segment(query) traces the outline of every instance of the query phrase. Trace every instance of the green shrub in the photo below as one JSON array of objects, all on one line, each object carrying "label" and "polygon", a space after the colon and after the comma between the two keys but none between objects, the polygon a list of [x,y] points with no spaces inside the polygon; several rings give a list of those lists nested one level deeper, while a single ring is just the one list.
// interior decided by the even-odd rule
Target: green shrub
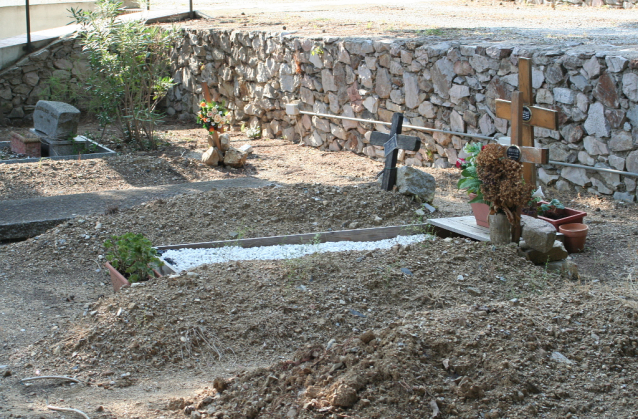
[{"label": "green shrub", "polygon": [[76,22],[81,25],[80,36],[84,44],[83,49],[87,54],[92,71],[87,80],[87,90],[92,99],[92,107],[102,125],[114,122],[127,142],[135,142],[139,148],[145,149],[158,147],[154,132],[163,115],[156,111],[157,106],[174,83],[170,75],[170,62],[169,53],[177,36],[177,30],[145,25],[141,20],[123,21],[117,19],[118,11],[122,4],[115,0],[97,0],[95,11],[70,10]]},{"label": "green shrub", "polygon": [[107,240],[104,245],[108,252],[106,258],[112,266],[125,276],[131,282],[136,282],[147,278],[153,275],[153,268],[162,266],[164,264],[158,257],[157,251],[152,246],[151,242],[141,234],[136,234],[128,232],[120,236],[113,236],[111,240]]}]

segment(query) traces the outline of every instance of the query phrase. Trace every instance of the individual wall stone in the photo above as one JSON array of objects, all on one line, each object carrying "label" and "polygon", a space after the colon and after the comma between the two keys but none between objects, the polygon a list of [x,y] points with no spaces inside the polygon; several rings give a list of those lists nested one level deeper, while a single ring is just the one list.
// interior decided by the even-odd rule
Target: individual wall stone
[{"label": "individual wall stone", "polygon": [[598,137],[608,137],[610,134],[610,126],[609,121],[605,118],[604,107],[602,103],[596,102],[589,107],[588,117],[585,122],[584,127],[585,131],[590,135],[594,135]]}]

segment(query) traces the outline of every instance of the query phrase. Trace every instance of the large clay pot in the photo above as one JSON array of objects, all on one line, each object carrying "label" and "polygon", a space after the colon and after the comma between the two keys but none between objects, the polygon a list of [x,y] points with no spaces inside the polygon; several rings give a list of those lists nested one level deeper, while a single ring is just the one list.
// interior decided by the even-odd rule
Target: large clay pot
[{"label": "large clay pot", "polygon": [[584,248],[588,231],[588,227],[586,224],[576,223],[572,223],[570,224],[563,224],[558,227],[560,233],[564,234],[565,236],[564,244],[567,251],[571,253],[581,252]]},{"label": "large clay pot", "polygon": [[[476,224],[483,227],[489,228],[489,221],[488,217],[490,212],[490,208],[489,205],[482,203],[472,203],[471,206],[474,216],[475,216]],[[469,194],[470,200],[474,199],[478,195],[474,194]]]}]

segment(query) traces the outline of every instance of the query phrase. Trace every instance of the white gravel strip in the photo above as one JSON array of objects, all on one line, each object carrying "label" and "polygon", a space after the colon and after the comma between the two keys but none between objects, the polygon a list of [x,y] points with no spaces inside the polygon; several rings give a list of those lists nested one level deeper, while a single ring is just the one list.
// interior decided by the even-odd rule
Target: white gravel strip
[{"label": "white gravel strip", "polygon": [[403,236],[377,241],[360,242],[346,241],[299,245],[284,245],[244,248],[237,246],[230,246],[218,248],[191,249],[187,248],[166,250],[160,258],[170,264],[179,271],[191,269],[201,265],[227,262],[231,261],[292,259],[315,253],[320,253],[350,251],[367,251],[379,249],[391,249],[395,244],[406,245],[421,242],[435,237],[431,235],[419,234],[420,235]]}]

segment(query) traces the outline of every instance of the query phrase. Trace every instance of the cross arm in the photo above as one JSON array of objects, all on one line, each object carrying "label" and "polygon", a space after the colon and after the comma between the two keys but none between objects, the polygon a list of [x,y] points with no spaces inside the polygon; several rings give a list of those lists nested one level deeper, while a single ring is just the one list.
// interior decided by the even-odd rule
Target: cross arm
[{"label": "cross arm", "polygon": [[[398,148],[410,151],[417,151],[420,149],[421,141],[418,137],[412,136],[403,135],[399,134],[397,137],[397,144]],[[378,146],[382,146],[390,139],[390,135],[375,131],[371,133],[370,144]]]},{"label": "cross arm", "polygon": [[521,153],[521,157],[520,161],[525,163],[544,164],[548,164],[549,160],[549,149],[545,148],[540,148],[520,146]]},{"label": "cross arm", "polygon": [[[530,120],[524,123],[528,125],[541,127],[553,130],[557,130],[558,124],[558,113],[554,110],[533,106],[528,106],[532,113]],[[511,120],[511,102],[499,99],[496,99],[496,116],[503,119]]]}]

